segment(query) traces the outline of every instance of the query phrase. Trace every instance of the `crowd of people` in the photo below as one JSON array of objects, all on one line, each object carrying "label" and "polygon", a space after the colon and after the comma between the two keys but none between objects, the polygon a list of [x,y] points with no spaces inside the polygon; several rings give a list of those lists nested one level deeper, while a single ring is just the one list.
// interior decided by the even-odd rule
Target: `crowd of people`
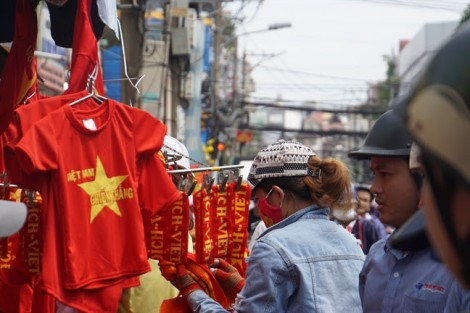
[{"label": "crowd of people", "polygon": [[[231,304],[228,309],[205,292],[185,269],[172,270],[173,264],[158,264],[149,258],[152,271],[141,276],[141,285],[124,292],[119,312],[136,312],[140,310],[156,310],[164,300],[178,295],[186,300],[190,310],[196,312],[470,312],[470,150],[467,137],[470,133],[470,29],[468,25],[457,32],[453,37],[436,55],[424,72],[412,93],[377,119],[360,148],[347,154],[352,159],[369,160],[374,179],[368,184],[353,184],[347,165],[333,158],[320,158],[311,148],[294,140],[278,140],[257,153],[247,178],[251,188],[252,207],[251,236],[246,272],[243,278],[235,268],[223,260],[216,260],[211,266],[211,271]],[[166,137],[164,146],[182,155],[189,153],[175,138]],[[176,277],[164,274],[176,272]]]},{"label": "crowd of people", "polygon": [[[279,140],[257,153],[247,180],[251,184],[253,201],[265,230],[253,237],[246,275],[243,279],[228,266],[220,266],[220,261],[213,265],[213,273],[224,272],[222,285],[226,294],[236,295],[230,310],[238,312],[470,312],[470,191],[470,148],[465,144],[470,133],[470,91],[468,87],[470,68],[470,26],[460,30],[437,54],[424,73],[412,94],[378,118],[361,147],[347,155],[353,159],[368,159],[374,177],[370,186],[351,184],[346,165],[335,159],[321,159],[308,147],[298,142]],[[193,312],[229,312],[198,288],[190,276],[184,273],[171,283],[182,292]],[[424,227],[428,227],[429,241],[424,233]],[[424,212],[426,225],[421,218]],[[417,144],[421,149],[412,149]]]}]

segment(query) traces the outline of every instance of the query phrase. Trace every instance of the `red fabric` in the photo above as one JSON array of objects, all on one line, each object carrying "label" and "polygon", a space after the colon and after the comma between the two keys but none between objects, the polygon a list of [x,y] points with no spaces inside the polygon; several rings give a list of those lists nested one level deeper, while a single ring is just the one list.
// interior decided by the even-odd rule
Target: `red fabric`
[{"label": "red fabric", "polygon": [[[231,303],[229,303],[223,291],[208,266],[203,264],[198,264],[196,257],[194,254],[189,253],[186,265],[186,270],[200,287],[203,291],[220,304],[223,308],[228,308]],[[187,302],[185,298],[179,297],[162,302],[160,313],[184,313],[192,311],[187,311],[188,307],[183,304],[183,300],[178,299],[183,299]]]},{"label": "red fabric", "polygon": [[195,238],[195,249],[197,262],[201,264],[212,264],[214,259],[212,253],[213,248],[212,235],[212,225],[211,212],[214,208],[214,199],[212,191],[208,193],[206,189],[202,189],[195,192],[193,196],[194,204],[195,226],[196,231]]},{"label": "red fabric", "polygon": [[[41,99],[19,107],[15,111],[15,115],[7,129],[2,135],[2,146],[6,144],[5,158],[8,160],[3,160],[5,154],[1,153],[0,156],[2,165],[6,162],[5,166],[7,173],[8,180],[13,183],[32,190],[38,190],[38,179],[34,176],[28,175],[22,171],[14,156],[12,148],[19,141],[29,128],[33,126],[36,122],[65,104],[81,98],[89,94],[83,90],[76,93]],[[91,103],[94,108],[97,104]]]},{"label": "red fabric", "polygon": [[32,298],[32,304],[31,309],[32,307],[31,313],[56,313],[56,308],[55,301],[57,300],[50,295],[46,293],[42,290],[38,288],[34,288]]},{"label": "red fabric", "polygon": [[173,203],[144,221],[146,224],[146,240],[150,258],[161,261],[164,260],[177,264],[185,264],[187,259],[188,247],[189,217],[189,204],[188,197],[185,193],[181,192]]},{"label": "red fabric", "polygon": [[[94,100],[88,99],[72,107],[65,106],[51,113],[31,127],[16,146],[14,151],[23,171],[29,174],[39,174],[41,178],[40,192],[43,199],[44,245],[43,264],[47,264],[40,275],[40,286],[63,303],[84,311],[114,311],[127,278],[135,277],[149,270],[140,209],[146,199],[139,199],[137,189],[138,173],[144,171],[137,168],[138,158],[153,154],[161,148],[166,128],[162,123],[145,112],[108,100],[95,109],[89,109],[88,103]],[[95,131],[87,129],[82,122],[92,117],[97,127]],[[153,197],[154,193],[147,193],[146,197]]]},{"label": "red fabric", "polygon": [[238,187],[237,187],[236,183],[230,183],[228,187],[233,190],[232,224],[232,239],[229,246],[229,251],[227,257],[227,261],[234,266],[243,277],[247,266],[245,261],[246,255],[245,255],[247,243],[247,237],[248,235],[247,230],[248,224],[249,204],[251,196],[251,188],[245,183]]},{"label": "red fabric", "polygon": [[196,258],[194,254],[188,253],[188,261],[186,267],[187,270],[196,281],[207,294],[212,298],[218,302],[225,308],[232,303],[228,303],[228,302],[223,291],[219,285],[216,279],[207,265],[197,263]]},{"label": "red fabric", "polygon": [[177,298],[168,299],[163,301],[160,307],[159,313],[191,313],[192,311],[189,306],[188,301],[183,297],[175,297]]},{"label": "red fabric", "polygon": [[1,75],[0,84],[0,133],[6,129],[12,118],[14,108],[27,96],[33,92],[38,96],[36,68],[34,53],[36,43],[37,29],[37,16],[30,0],[17,0],[15,20],[15,31],[12,46]]},{"label": "red fabric", "polygon": [[232,201],[232,193],[233,189],[229,188],[222,190],[220,186],[213,186],[214,200],[214,208],[211,212],[212,216],[212,230],[213,252],[212,254],[214,258],[223,258],[227,257],[230,240],[232,236],[232,223],[231,219]]},{"label": "red fabric", "polygon": [[24,225],[20,231],[20,234],[24,259],[24,264],[27,275],[32,276],[40,274],[41,265],[42,245],[43,241],[41,237],[42,231],[41,219],[42,199],[40,195],[36,192],[26,190],[22,189],[21,192],[21,202],[25,203],[27,207],[27,218]]},{"label": "red fabric", "polygon": [[8,239],[9,243],[10,255],[6,260],[10,260],[9,264],[1,269],[1,277],[8,283],[16,285],[21,285],[30,281],[30,279],[39,273],[40,267],[41,240],[40,239],[40,220],[39,215],[41,200],[39,196],[33,192],[30,193],[24,190],[14,187],[4,187],[4,194],[3,199],[16,202],[22,202],[26,204],[28,211],[27,218],[23,227],[18,233]]},{"label": "red fabric", "polygon": [[1,280],[0,282],[0,312],[5,313],[27,313],[31,312],[32,302],[32,288],[27,284],[17,286],[13,285],[9,285]]},{"label": "red fabric", "polygon": [[159,157],[159,152],[148,157],[142,158],[139,160],[140,166],[139,166],[142,170],[139,175],[139,190],[138,192],[142,207],[150,216],[160,212],[175,202],[180,196],[178,189],[176,188],[162,163]]},{"label": "red fabric", "polygon": [[236,268],[231,265],[223,259],[219,259],[217,267],[212,267],[212,272],[228,299],[230,303],[234,303],[237,295],[242,289],[244,286],[245,281],[236,269]]},{"label": "red fabric", "polygon": [[104,85],[100,66],[99,62],[97,41],[92,29],[89,15],[91,6],[91,0],[77,0],[77,9],[75,21],[74,30],[72,49],[72,60],[70,73],[69,86],[65,93],[73,93],[86,89],[88,77],[94,70],[96,66],[98,69],[98,75],[95,81],[96,92],[101,95],[104,95]]},{"label": "red fabric", "polygon": [[[19,286],[28,282],[29,277],[26,269],[23,239],[21,232],[19,232],[7,238],[6,242],[7,250],[6,256],[0,260],[0,279],[9,284],[15,286]],[[21,189],[9,187],[4,187],[2,190],[2,199],[9,201],[19,202],[21,199]]]}]

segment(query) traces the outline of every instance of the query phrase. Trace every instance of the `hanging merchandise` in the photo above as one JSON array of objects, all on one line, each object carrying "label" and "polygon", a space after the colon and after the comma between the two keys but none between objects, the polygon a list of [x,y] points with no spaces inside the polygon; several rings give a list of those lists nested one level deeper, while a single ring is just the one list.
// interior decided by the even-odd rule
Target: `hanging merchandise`
[{"label": "hanging merchandise", "polygon": [[[203,291],[213,299],[219,303],[225,308],[228,309],[231,304],[227,300],[227,298],[211,271],[206,265],[198,263],[195,259],[195,254],[189,254],[185,269]],[[188,305],[187,299],[181,296],[175,298],[164,300],[160,309],[160,313],[188,313],[192,312]]]},{"label": "hanging merchandise", "polygon": [[[32,1],[28,0],[19,0],[14,2],[12,15],[1,9],[1,14],[8,14],[15,19],[15,31],[12,38],[13,42],[4,66],[1,70],[0,87],[0,132],[2,136],[0,143],[0,149],[2,149],[6,139],[4,131],[12,120],[14,115],[13,111],[17,106],[39,98],[39,91],[37,83],[36,63],[34,55],[37,33],[37,18]],[[31,237],[22,232],[1,240],[0,251],[3,255],[0,261],[0,311],[11,312],[30,312],[32,299],[32,291],[28,283],[41,263],[28,264],[27,262],[34,262],[33,251],[32,247],[40,249],[34,240],[38,238],[39,228],[34,228],[32,220],[33,215],[32,210],[22,230],[29,228]],[[22,191],[18,190],[11,192],[9,188],[14,188],[4,183],[2,190],[4,199],[10,199],[10,195],[20,195]],[[0,158],[0,171],[4,172],[3,153]],[[19,198],[9,202],[24,206]],[[1,202],[0,209],[11,205]],[[2,1],[2,3],[9,3],[12,1]],[[31,244],[30,248],[24,244]],[[2,31],[6,29],[2,26]],[[2,22],[6,20],[2,18]]]},{"label": "hanging merchandise", "polygon": [[196,262],[202,264],[209,264],[213,263],[214,259],[212,251],[213,247],[212,224],[212,216],[211,212],[214,208],[214,195],[212,192],[212,182],[206,182],[205,186],[194,193],[194,209],[195,219],[196,235],[195,242]]},{"label": "hanging merchandise", "polygon": [[[123,289],[138,285],[139,275],[149,270],[141,212],[148,216],[169,207],[179,195],[155,153],[161,148],[166,126],[147,113],[99,96],[104,94],[99,68],[96,41],[89,20],[87,1],[74,1],[79,4],[75,22],[79,25],[72,52],[72,70],[68,95],[34,101],[17,109],[15,118],[2,137],[9,144],[5,149],[8,178],[21,186],[39,191],[44,203],[32,202],[31,195],[24,194],[21,199],[30,204],[29,220],[18,236],[9,238],[2,250],[5,254],[23,265],[21,274],[33,277],[28,283],[19,286],[24,294],[0,284],[1,297],[17,307],[18,303],[30,303],[19,310],[45,313],[56,311],[56,302],[81,311],[116,311]],[[151,186],[158,186],[158,192],[151,190]],[[14,271],[8,270],[5,274],[12,275]],[[30,20],[24,25],[31,28]],[[91,12],[97,3],[93,1]],[[187,254],[179,254],[182,259]]]},{"label": "hanging merchandise", "polygon": [[146,223],[146,238],[148,253],[150,258],[160,261],[168,261],[177,265],[186,264],[188,249],[189,215],[189,204],[188,197],[184,192],[180,192],[178,199],[171,204],[154,215],[143,219]]},{"label": "hanging merchandise", "polygon": [[[140,208],[156,209],[148,206],[148,198],[154,196],[150,191],[139,200],[137,186],[138,173],[145,170],[137,168],[138,158],[151,157],[161,148],[166,128],[161,122],[142,110],[132,108],[108,99],[96,108],[87,110],[95,101],[89,98],[73,106],[66,105],[51,113],[33,125],[14,148],[14,154],[25,173],[38,176],[41,195],[47,212],[45,226],[44,246],[55,246],[57,250],[44,249],[43,262],[49,264],[41,273],[41,285],[47,291],[56,295],[61,302],[84,311],[96,310],[97,303],[76,301],[73,292],[78,291],[106,288],[149,271]],[[56,256],[57,251],[63,251],[63,257]],[[110,298],[110,309],[116,303]],[[60,209],[60,214],[51,214]],[[99,260],[107,260],[105,265]]]},{"label": "hanging merchandise", "polygon": [[[38,187],[34,178],[30,177],[22,171],[20,166],[16,162],[14,155],[7,156],[13,152],[12,148],[16,142],[20,140],[30,127],[35,123],[41,119],[65,104],[88,95],[86,90],[77,93],[40,99],[29,104],[17,108],[14,113],[15,118],[11,122],[7,129],[2,135],[3,142],[7,143],[10,147],[5,147],[4,152],[1,156],[3,158],[5,155],[5,160],[2,160],[2,164],[5,162],[8,180],[22,187],[33,190],[38,190]],[[96,104],[91,103],[92,107],[96,107]]]},{"label": "hanging merchandise", "polygon": [[8,184],[3,184],[1,191],[3,199],[16,204],[26,204],[28,213],[26,221],[22,229],[17,233],[7,238],[3,238],[0,245],[0,249],[3,255],[0,259],[0,295],[0,311],[5,312],[23,312],[30,311],[32,306],[32,295],[33,291],[31,285],[40,270],[41,265],[40,258],[42,249],[41,245],[42,241],[40,237],[41,232],[41,228],[39,216],[41,208],[41,199],[38,193],[21,189],[16,186]]},{"label": "hanging merchandise", "polygon": [[[51,35],[56,45],[62,47],[71,48],[73,43],[73,39],[71,34],[73,34],[74,20],[78,0],[46,0],[50,15],[51,25]],[[92,18],[92,28],[96,38],[101,38],[103,33],[105,24],[117,34],[117,28],[116,24],[117,16],[117,5],[116,0],[92,0],[90,14]],[[14,16],[16,2],[21,0],[9,0],[7,1],[0,1],[0,28],[3,32],[0,32],[0,42],[9,42],[13,41],[15,25],[15,14]],[[35,7],[41,0],[27,0]]]},{"label": "hanging merchandise", "polygon": [[[73,34],[72,56],[69,83],[68,88],[64,93],[73,93],[86,89],[88,81],[86,79],[93,71],[97,70],[95,79],[93,80],[94,84],[92,88],[100,95],[104,95],[104,85],[101,70],[99,63],[98,48],[97,40],[93,32],[91,21],[89,14],[90,4],[90,0],[77,0],[78,5],[76,9],[75,22]],[[84,79],[83,74],[87,74]]]},{"label": "hanging merchandise", "polygon": [[238,270],[243,276],[246,268],[246,251],[249,204],[251,195],[251,191],[248,185],[240,182],[227,182],[224,179],[220,185],[212,186],[213,181],[206,174],[202,188],[194,193],[194,208],[196,231],[196,238],[195,242],[196,248],[196,261],[201,264],[212,264],[215,258],[224,258]]},{"label": "hanging merchandise", "polygon": [[46,0],[46,2],[52,4],[56,6],[62,6],[69,0]]},{"label": "hanging merchandise", "polygon": [[3,280],[13,285],[20,285],[28,282],[31,277],[38,274],[41,266],[40,259],[40,255],[42,250],[41,243],[41,227],[39,218],[42,200],[38,193],[7,185],[2,188],[3,199],[14,202],[20,202],[26,204],[27,210],[27,219],[22,229],[14,235],[9,237],[5,240],[6,244],[2,248],[8,247],[3,252],[5,258],[2,259],[2,264],[0,267],[2,279]]},{"label": "hanging merchandise", "polygon": [[231,222],[232,228],[230,232],[232,236],[229,245],[228,254],[227,252],[226,260],[237,269],[240,274],[244,277],[246,266],[246,256],[248,232],[248,223],[249,205],[251,197],[251,190],[247,183],[231,182],[228,187],[232,192],[233,195],[232,199]]},{"label": "hanging merchandise", "polygon": [[0,1],[0,29],[2,30],[0,33],[0,43],[10,42],[13,41],[14,32],[15,26],[15,8],[16,6],[14,1]]},{"label": "hanging merchandise", "polygon": [[[77,9],[80,5],[81,0],[67,0],[63,5],[59,6],[53,4],[49,2],[46,2],[49,10],[51,23],[50,27],[51,31],[51,35],[56,45],[66,48],[73,48],[73,39],[74,29]],[[88,0],[90,5],[88,5],[91,21],[91,28],[95,38],[100,39],[103,33],[105,25],[99,16],[98,11],[98,2],[103,0]],[[114,15],[114,19],[118,18]]]},{"label": "hanging merchandise", "polygon": [[13,42],[3,69],[1,73],[0,84],[0,133],[6,129],[12,118],[14,108],[26,99],[39,96],[38,91],[37,83],[36,64],[34,56],[34,52],[36,44],[37,30],[37,17],[33,6],[30,0],[19,0],[16,2],[15,25],[15,29]]},{"label": "hanging merchandise", "polygon": [[226,182],[224,182],[220,185],[213,186],[214,200],[214,207],[211,212],[212,228],[212,239],[213,245],[212,254],[214,258],[225,258],[228,254],[229,244],[232,227],[231,208],[232,206],[233,188],[226,188]]}]

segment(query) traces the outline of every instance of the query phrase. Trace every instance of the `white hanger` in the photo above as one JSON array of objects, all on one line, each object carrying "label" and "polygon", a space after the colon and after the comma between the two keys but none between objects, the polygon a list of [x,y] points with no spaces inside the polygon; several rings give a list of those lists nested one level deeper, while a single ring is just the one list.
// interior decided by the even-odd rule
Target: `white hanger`
[{"label": "white hanger", "polygon": [[[127,64],[125,50],[124,40],[122,32],[122,28],[119,19],[117,19],[117,22],[119,33],[123,58],[124,66],[124,73],[128,81],[137,92],[139,94],[140,94],[140,90],[137,86],[145,76],[146,75],[143,75],[139,78],[135,84],[133,83],[131,78],[129,77],[127,69]],[[132,102],[131,105],[132,107]]]},{"label": "white hanger", "polygon": [[95,92],[95,81],[97,77],[98,73],[98,65],[95,65],[95,67],[90,75],[89,75],[86,87],[86,89],[89,93],[89,94],[85,96],[70,103],[69,102],[69,106],[72,106],[85,100],[92,97],[96,102],[101,103],[107,99],[106,97],[98,95]]}]

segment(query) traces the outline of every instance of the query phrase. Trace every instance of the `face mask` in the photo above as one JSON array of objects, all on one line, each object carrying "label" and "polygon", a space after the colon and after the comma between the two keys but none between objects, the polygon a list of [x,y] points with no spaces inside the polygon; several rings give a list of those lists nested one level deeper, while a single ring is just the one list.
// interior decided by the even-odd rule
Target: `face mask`
[{"label": "face mask", "polygon": [[269,227],[279,222],[283,219],[282,216],[281,206],[277,207],[272,205],[268,203],[267,199],[271,193],[273,189],[271,187],[271,189],[268,193],[265,198],[261,198],[258,202],[259,213],[261,218],[267,227]]}]

